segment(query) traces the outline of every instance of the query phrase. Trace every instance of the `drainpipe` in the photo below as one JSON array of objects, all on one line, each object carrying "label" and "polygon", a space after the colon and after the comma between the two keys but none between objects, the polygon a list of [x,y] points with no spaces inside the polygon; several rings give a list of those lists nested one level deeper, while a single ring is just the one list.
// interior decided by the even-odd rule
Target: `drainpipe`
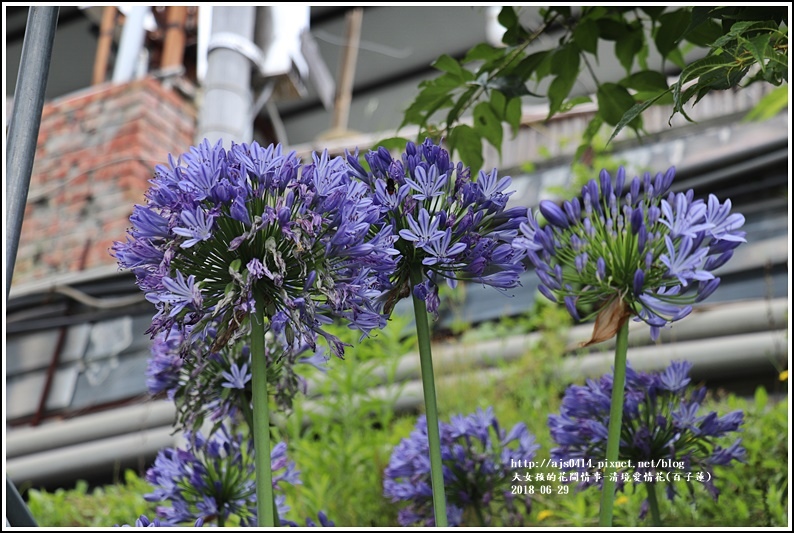
[{"label": "drainpipe", "polygon": [[[59,7],[32,6],[29,10],[21,56],[18,76],[14,94],[14,105],[8,131],[6,168],[8,205],[6,225],[7,229],[6,260],[6,302],[10,290],[35,154],[55,33],[58,17]],[[6,477],[6,520],[10,526],[36,527],[36,522],[12,482]]]},{"label": "drainpipe", "polygon": [[227,149],[231,146],[231,141],[240,142],[250,142],[253,137],[253,125],[249,119],[253,102],[251,84],[251,57],[261,53],[253,42],[255,19],[255,6],[228,7],[214,6],[212,12],[212,25],[210,41],[208,45],[208,62],[203,94],[203,101],[200,108],[195,141],[198,143],[207,138],[212,145],[222,138]]},{"label": "drainpipe", "polygon": [[133,79],[145,38],[144,20],[150,9],[148,6],[134,6],[125,21],[120,42],[118,55],[115,64],[112,79],[113,83],[121,83],[129,81]]}]

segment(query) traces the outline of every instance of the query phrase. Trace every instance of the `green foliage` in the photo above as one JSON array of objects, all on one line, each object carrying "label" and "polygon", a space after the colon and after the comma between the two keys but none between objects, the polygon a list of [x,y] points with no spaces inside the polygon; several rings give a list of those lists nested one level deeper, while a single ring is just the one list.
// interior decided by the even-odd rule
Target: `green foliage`
[{"label": "green foliage", "polygon": [[[595,84],[598,108],[577,154],[582,154],[603,122],[614,127],[610,140],[627,125],[639,134],[643,130],[642,113],[653,104],[673,103],[673,114],[679,113],[691,121],[684,107],[692,101],[696,103],[712,90],[723,90],[762,81],[776,85],[787,83],[788,56],[787,13],[785,6],[736,7],[618,7],[584,6],[575,13],[568,6],[553,6],[541,11],[543,19],[538,29],[523,26],[514,7],[502,7],[498,20],[506,29],[503,39],[505,47],[499,48],[483,43],[474,46],[460,61],[443,55],[432,65],[443,74],[420,83],[420,91],[405,113],[402,125],[415,124],[419,126],[418,139],[447,137],[450,148],[475,172],[482,166],[482,141],[489,143],[501,153],[502,127],[506,122],[516,134],[521,118],[520,99],[527,95],[546,97],[549,102],[548,119],[587,100],[571,94],[577,80],[586,72]],[[598,61],[599,43],[614,42],[614,54],[626,72],[626,77],[616,82],[599,80],[591,62]],[[650,70],[647,61],[652,46],[664,59],[682,69],[678,82],[668,86],[664,70]],[[552,48],[538,51],[533,45],[538,36],[555,32],[555,38],[561,27],[563,31]],[[706,56],[687,64],[683,54],[691,48],[705,49]],[[471,110],[474,124],[460,124],[462,117]]]},{"label": "green foliage", "polygon": [[[365,342],[357,343],[359,333],[339,327],[333,332],[354,345],[346,360],[331,360],[326,376],[309,393],[322,395],[296,401],[294,413],[277,429],[275,437],[287,441],[290,459],[296,462],[303,484],[287,489],[288,518],[301,523],[323,509],[338,526],[387,527],[395,525],[398,506],[382,497],[382,476],[394,446],[412,431],[417,414],[395,415],[397,392],[377,394],[372,387],[397,382],[397,362],[401,356],[416,349],[412,335],[406,339],[402,333],[409,330],[409,318],[395,315],[388,327]],[[521,316],[468,328],[460,341],[462,345],[535,331],[541,334],[520,359],[510,363],[496,363],[499,373],[486,373],[478,368],[454,367],[456,378],[438,380],[438,395],[441,420],[459,413],[471,413],[478,407],[493,406],[502,427],[507,428],[524,421],[541,446],[536,460],[548,459],[553,445],[547,426],[547,415],[559,411],[561,395],[570,383],[558,373],[567,342],[570,318],[564,309],[539,299],[532,312]],[[751,400],[714,392],[703,406],[722,415],[740,408],[746,413],[741,437],[747,452],[746,463],[715,468],[715,483],[722,493],[715,503],[704,487],[696,486],[692,496],[685,492],[672,503],[659,493],[660,509],[665,526],[707,527],[711,526],[784,527],[788,524],[788,400],[775,401],[761,388]],[[154,515],[154,506],[141,498],[152,489],[132,472],[125,473],[125,484],[89,491],[84,482],[71,491],[29,491],[31,511],[41,525],[77,527],[133,523],[140,514]],[[600,493],[594,487],[580,492],[557,481],[527,483],[537,494],[526,525],[552,527],[589,527],[597,525]],[[629,487],[615,499],[615,526],[648,526],[649,522],[638,518],[645,495],[644,487]],[[551,494],[540,494],[540,486],[551,486]],[[506,478],[506,487],[517,484]],[[536,468],[532,473],[553,471]],[[516,469],[522,475],[528,470]]]},{"label": "green foliage", "polygon": [[326,375],[316,379],[318,398],[296,401],[294,412],[277,438],[285,440],[289,447],[288,455],[296,464],[301,473],[302,485],[287,488],[288,502],[292,508],[291,517],[316,516],[322,509],[338,525],[373,526],[396,523],[397,509],[382,496],[382,474],[389,460],[393,446],[410,432],[410,427],[395,419],[395,406],[400,386],[379,394],[377,386],[394,384],[399,357],[416,348],[413,336],[406,338],[402,335],[410,323],[408,318],[393,313],[390,325],[362,343],[357,342],[361,333],[344,328],[335,328],[333,333],[352,345],[345,360],[331,360]]},{"label": "green foliage", "polygon": [[116,525],[133,524],[142,514],[152,518],[157,504],[148,502],[143,499],[144,494],[151,492],[151,486],[130,469],[124,473],[124,483],[97,488],[89,492],[88,485],[85,481],[78,481],[74,489],[58,489],[53,492],[31,489],[27,494],[30,511],[40,527],[110,527]]}]

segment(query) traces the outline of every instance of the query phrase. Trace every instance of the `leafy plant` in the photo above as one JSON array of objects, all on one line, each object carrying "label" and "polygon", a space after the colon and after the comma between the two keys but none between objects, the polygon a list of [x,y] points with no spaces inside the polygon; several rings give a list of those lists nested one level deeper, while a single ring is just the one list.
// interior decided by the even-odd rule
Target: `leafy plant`
[{"label": "leafy plant", "polygon": [[[788,22],[786,6],[719,7],[707,6],[668,8],[661,6],[627,7],[586,6],[576,9],[566,6],[553,6],[541,11],[542,20],[535,30],[524,25],[514,7],[503,7],[497,20],[505,29],[502,48],[480,42],[459,60],[443,54],[432,65],[442,74],[420,84],[420,92],[406,110],[401,127],[412,123],[419,126],[418,139],[446,137],[449,146],[458,152],[463,162],[475,171],[482,166],[482,146],[484,141],[501,151],[505,123],[515,135],[521,123],[521,98],[530,95],[549,99],[548,119],[592,99],[572,93],[576,83],[585,73],[595,85],[596,110],[587,127],[576,158],[582,155],[604,123],[613,128],[610,142],[624,126],[643,132],[642,113],[653,104],[673,104],[673,114],[679,113],[691,121],[684,107],[694,99],[695,104],[712,90],[723,90],[762,81],[778,86],[788,82]],[[614,53],[626,75],[617,81],[599,79],[596,66],[605,43],[614,43]],[[542,34],[554,38],[554,45],[540,51],[533,45]],[[670,63],[681,72],[677,81],[671,85],[666,81]],[[663,60],[658,68],[648,61],[653,47]],[[687,63],[686,52],[699,49],[701,58]],[[464,114],[471,114],[472,124],[460,122]]]},{"label": "leafy plant", "polygon": [[90,492],[88,483],[81,480],[77,482],[74,489],[58,489],[52,492],[34,489],[28,490],[28,505],[33,516],[40,527],[107,527],[117,524],[128,524],[141,515],[154,516],[156,504],[144,500],[143,495],[151,491],[151,486],[131,469],[124,472],[124,483],[95,488]]}]

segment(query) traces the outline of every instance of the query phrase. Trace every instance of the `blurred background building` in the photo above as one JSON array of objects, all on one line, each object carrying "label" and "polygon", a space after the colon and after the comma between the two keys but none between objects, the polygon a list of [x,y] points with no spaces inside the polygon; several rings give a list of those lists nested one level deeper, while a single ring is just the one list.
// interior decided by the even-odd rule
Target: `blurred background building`
[{"label": "blurred background building", "polygon": [[[478,42],[500,40],[494,7],[140,7],[61,7],[34,167],[12,287],[5,314],[6,473],[19,487],[71,485],[77,478],[108,482],[121,467],[143,469],[161,447],[174,444],[172,404],[149,399],[144,378],[150,340],[144,333],[154,311],[135,285],[132,274],[119,271],[109,250],[114,240],[124,240],[133,204],[141,203],[154,167],[204,138],[283,143],[306,157],[315,149],[366,149],[379,139],[393,136],[421,81],[437,75],[430,63],[443,53],[459,59]],[[648,134],[641,143],[624,133],[617,138],[614,156],[634,173],[678,167],[676,187],[733,199],[735,209],[746,216],[747,243],[721,272],[724,283],[693,320],[666,333],[661,345],[650,345],[646,334],[633,335],[635,367],[660,367],[676,357],[693,360],[695,378],[742,392],[761,382],[772,384],[787,362],[789,210],[789,128],[787,112],[762,123],[741,121],[768,89],[759,83],[743,91],[712,92],[692,109],[693,125],[676,116],[669,126],[670,108],[653,107],[643,116]],[[522,127],[514,139],[506,135],[501,158],[488,147],[485,166],[513,176],[515,205],[535,206],[555,188],[571,183],[571,156],[593,109],[583,106],[546,122],[547,102],[529,97],[524,100]],[[528,310],[536,294],[534,275],[528,273],[516,297],[509,299],[493,291],[470,285],[458,317],[479,323]],[[12,109],[28,7],[6,7],[5,121]],[[598,69],[601,82],[622,78],[623,70],[606,49]],[[578,372],[607,370],[610,362],[595,353],[576,367]],[[582,325],[571,332],[571,347],[587,327]],[[586,95],[594,89],[582,81],[574,91]],[[521,17],[539,18],[535,8],[524,8]],[[441,329],[453,319],[449,312],[438,321]],[[406,127],[398,133],[409,138],[416,132]]]}]

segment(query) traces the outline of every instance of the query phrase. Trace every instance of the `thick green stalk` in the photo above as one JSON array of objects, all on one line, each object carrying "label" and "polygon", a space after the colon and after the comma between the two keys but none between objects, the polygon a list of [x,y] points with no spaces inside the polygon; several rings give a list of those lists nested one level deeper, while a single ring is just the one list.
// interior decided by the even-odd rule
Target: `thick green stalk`
[{"label": "thick green stalk", "polygon": [[252,387],[253,404],[255,461],[258,523],[259,527],[275,527],[273,487],[272,482],[270,430],[267,382],[267,363],[264,343],[265,339],[264,308],[264,303],[261,295],[255,293],[256,308],[251,320],[251,329]]},{"label": "thick green stalk", "polygon": [[616,480],[610,480],[610,474],[618,469],[612,467],[618,461],[624,399],[624,395],[628,341],[628,320],[625,320],[618,332],[615,351],[613,386],[610,411],[606,457],[606,467],[604,471],[604,476],[602,492],[599,525],[603,527],[612,527],[612,522]]},{"label": "thick green stalk", "polygon": [[658,501],[656,495],[656,488],[654,483],[650,482],[645,482],[648,494],[648,499],[649,507],[651,515],[652,522],[654,527],[661,527],[662,525],[659,510]]},{"label": "thick green stalk", "polygon": [[[420,362],[425,406],[430,456],[435,523],[437,527],[447,527],[447,520],[446,503],[440,444],[439,424],[433,370],[428,319],[425,303],[412,294],[412,295],[420,357]],[[412,288],[422,282],[422,271],[421,266],[415,266],[411,272],[411,282]]]}]

